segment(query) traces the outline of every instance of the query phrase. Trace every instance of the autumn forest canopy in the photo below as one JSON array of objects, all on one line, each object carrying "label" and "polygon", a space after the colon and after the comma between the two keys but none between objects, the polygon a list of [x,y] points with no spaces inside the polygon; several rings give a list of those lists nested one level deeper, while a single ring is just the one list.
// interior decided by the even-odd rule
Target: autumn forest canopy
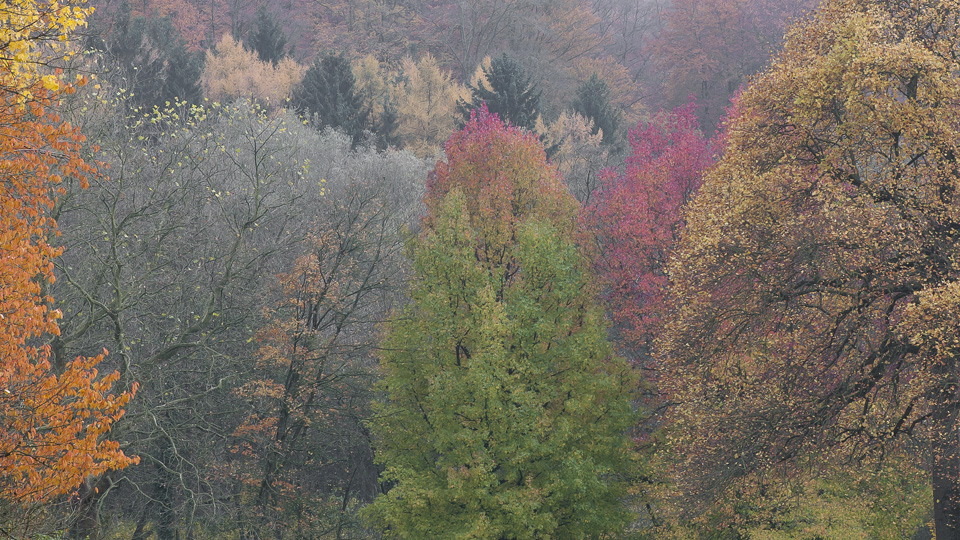
[{"label": "autumn forest canopy", "polygon": [[632,539],[762,540],[869,539],[960,540],[960,7],[956,0],[452,0],[10,0],[0,5],[0,538],[81,540]]}]

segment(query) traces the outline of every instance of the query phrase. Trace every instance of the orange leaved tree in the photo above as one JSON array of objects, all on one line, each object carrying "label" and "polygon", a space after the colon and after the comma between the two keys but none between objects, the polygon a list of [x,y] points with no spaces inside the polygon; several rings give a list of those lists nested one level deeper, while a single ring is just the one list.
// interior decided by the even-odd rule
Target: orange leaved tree
[{"label": "orange leaved tree", "polygon": [[134,392],[108,393],[118,374],[99,377],[95,367],[103,356],[76,359],[54,373],[49,362],[50,348],[44,337],[58,334],[57,319],[61,316],[44,290],[54,281],[52,259],[58,252],[46,239],[56,232],[56,224],[47,215],[56,197],[56,186],[66,175],[81,179],[94,171],[80,156],[83,134],[59,118],[53,110],[59,93],[74,91],[72,87],[62,84],[58,75],[41,75],[36,67],[49,59],[41,55],[39,43],[66,34],[83,21],[87,11],[70,2],[37,4],[29,0],[10,1],[0,18],[0,48],[7,53],[0,61],[0,503],[25,504],[41,502],[74,489],[87,476],[135,462],[120,451],[117,443],[102,439],[112,423],[122,415],[122,408]]}]

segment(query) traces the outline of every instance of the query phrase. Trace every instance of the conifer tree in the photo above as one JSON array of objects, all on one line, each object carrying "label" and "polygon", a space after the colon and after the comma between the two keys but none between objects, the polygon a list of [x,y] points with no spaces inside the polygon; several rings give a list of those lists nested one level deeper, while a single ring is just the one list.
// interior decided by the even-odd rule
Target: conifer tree
[{"label": "conifer tree", "polygon": [[203,97],[201,79],[204,57],[204,53],[189,51],[185,41],[168,17],[149,19],[142,17],[132,17],[128,3],[124,2],[119,10],[112,33],[101,43],[93,43],[97,47],[102,47],[118,66],[120,72],[134,96],[135,103],[146,108],[163,107],[166,103],[178,100],[193,104],[199,103]]},{"label": "conifer tree", "polygon": [[293,101],[295,106],[300,112],[315,116],[321,127],[337,128],[352,137],[355,145],[359,142],[370,111],[363,106],[362,96],[356,91],[354,75],[350,63],[343,55],[320,54],[307,71],[301,84],[295,89]]},{"label": "conifer tree", "polygon": [[482,107],[446,145],[446,162],[440,162],[429,178],[425,231],[411,246],[415,274],[411,303],[389,326],[381,360],[387,397],[372,428],[379,441],[380,460],[386,467],[382,479],[395,486],[366,509],[367,516],[391,538],[604,538],[622,528],[630,517],[621,500],[623,476],[631,456],[625,433],[634,418],[629,399],[637,381],[626,363],[612,354],[588,265],[576,244],[576,205],[533,134],[505,124]]},{"label": "conifer tree", "polygon": [[265,7],[260,7],[256,13],[255,26],[249,38],[248,48],[256,53],[261,61],[271,63],[275,66],[288,55],[292,55],[292,48],[287,50],[287,39],[281,26]]},{"label": "conifer tree", "polygon": [[540,114],[542,91],[526,73],[522,65],[505,54],[491,61],[489,68],[484,67],[483,70],[488,87],[482,79],[469,89],[472,97],[470,102],[461,99],[458,103],[458,110],[464,123],[470,119],[472,110],[484,103],[490,112],[496,114],[504,121],[534,132],[537,119]]},{"label": "conifer tree", "polygon": [[614,146],[619,139],[619,130],[622,117],[622,112],[614,108],[610,103],[608,86],[595,72],[589,79],[581,84],[577,90],[577,95],[572,104],[573,110],[593,122],[592,133],[596,134],[602,131],[602,141],[605,145]]}]

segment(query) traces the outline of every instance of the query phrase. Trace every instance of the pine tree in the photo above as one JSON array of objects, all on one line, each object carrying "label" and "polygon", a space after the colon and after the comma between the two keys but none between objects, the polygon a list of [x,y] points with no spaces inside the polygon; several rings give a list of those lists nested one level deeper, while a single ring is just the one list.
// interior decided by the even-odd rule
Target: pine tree
[{"label": "pine tree", "polygon": [[504,54],[500,57],[492,60],[489,68],[483,68],[485,77],[489,84],[489,89],[482,79],[469,88],[472,98],[470,102],[461,99],[458,103],[458,110],[464,123],[470,119],[472,110],[484,103],[490,112],[496,114],[504,121],[534,132],[537,119],[540,114],[542,92],[526,73],[521,64]]},{"label": "pine tree", "polygon": [[538,140],[530,133],[504,124],[483,108],[446,145],[447,162],[440,162],[428,181],[426,230],[412,246],[414,281],[411,304],[389,326],[381,361],[388,398],[372,428],[379,441],[385,481],[395,486],[369,506],[365,514],[391,538],[602,538],[622,528],[630,517],[621,500],[621,481],[631,456],[625,432],[634,420],[629,398],[636,379],[624,361],[612,355],[586,260],[576,246],[576,204],[550,165]]},{"label": "pine tree", "polygon": [[355,78],[349,61],[342,55],[323,54],[318,56],[306,73],[303,80],[294,92],[293,102],[298,111],[315,117],[321,127],[338,128],[352,137],[355,145],[360,141],[370,111],[364,107],[362,97],[355,89]]},{"label": "pine tree", "polygon": [[603,144],[610,146],[615,146],[619,139],[619,128],[623,113],[612,106],[609,99],[609,89],[606,83],[595,72],[589,79],[581,84],[577,90],[577,95],[572,104],[574,111],[591,120],[593,124],[592,129],[594,135],[602,130]]},{"label": "pine tree", "polygon": [[125,1],[119,9],[112,32],[104,41],[90,45],[102,47],[117,65],[128,89],[133,93],[136,104],[149,109],[155,106],[162,107],[167,103],[178,100],[193,104],[199,103],[203,97],[201,79],[204,57],[203,52],[190,52],[183,38],[168,17],[149,19],[142,17],[131,18],[129,4]]},{"label": "pine tree", "polygon": [[265,7],[261,7],[256,11],[255,27],[249,38],[248,48],[257,54],[261,61],[271,63],[275,66],[288,55],[292,55],[292,48],[287,50],[287,39],[281,26]]}]

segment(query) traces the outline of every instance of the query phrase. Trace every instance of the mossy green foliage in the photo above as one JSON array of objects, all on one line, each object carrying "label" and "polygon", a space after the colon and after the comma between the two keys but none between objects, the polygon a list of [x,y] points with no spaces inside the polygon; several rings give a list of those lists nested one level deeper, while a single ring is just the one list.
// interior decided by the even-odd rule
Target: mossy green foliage
[{"label": "mossy green foliage", "polygon": [[[613,355],[586,261],[574,241],[576,206],[533,135],[505,125],[483,108],[447,145],[447,162],[435,170],[427,196],[429,212],[424,233],[410,246],[415,274],[411,304],[389,324],[381,361],[386,397],[372,426],[378,441],[384,481],[394,487],[365,510],[367,518],[392,538],[521,539],[605,538],[624,527],[630,518],[621,499],[633,450],[625,434],[635,420],[630,398],[638,381],[628,364]],[[503,204],[494,211],[487,206],[492,200]]]}]

